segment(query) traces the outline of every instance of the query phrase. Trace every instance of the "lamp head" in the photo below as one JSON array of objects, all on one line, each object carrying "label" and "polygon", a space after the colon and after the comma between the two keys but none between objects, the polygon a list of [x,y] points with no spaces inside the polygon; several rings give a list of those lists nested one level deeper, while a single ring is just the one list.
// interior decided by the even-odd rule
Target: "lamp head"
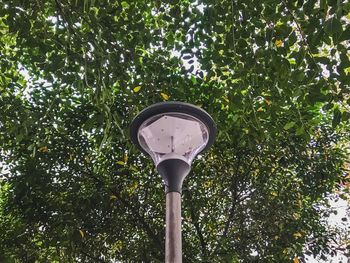
[{"label": "lamp head", "polygon": [[[180,176],[183,180],[190,170],[191,163],[197,155],[210,147],[214,140],[216,135],[216,129],[215,124],[209,114],[200,108],[187,103],[177,102],[161,102],[153,105],[145,109],[138,114],[133,121],[130,128],[131,138],[134,144],[143,152],[151,156],[158,170],[163,177],[166,183],[170,180],[169,177],[176,178]],[[176,173],[185,174],[184,176],[177,175],[167,176],[167,181],[164,177],[164,173],[175,173],[174,169]]]}]

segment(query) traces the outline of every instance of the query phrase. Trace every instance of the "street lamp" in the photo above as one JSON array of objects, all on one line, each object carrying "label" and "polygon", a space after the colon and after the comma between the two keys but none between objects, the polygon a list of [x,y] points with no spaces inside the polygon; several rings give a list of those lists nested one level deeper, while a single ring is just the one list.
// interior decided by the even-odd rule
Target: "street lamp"
[{"label": "street lamp", "polygon": [[170,263],[182,263],[181,229],[181,191],[183,181],[190,171],[193,159],[200,153],[206,150],[213,144],[216,134],[216,127],[214,122],[210,115],[202,109],[187,103],[177,102],[162,102],[150,106],[139,113],[131,123],[130,132],[131,138],[134,144],[144,153],[150,155],[154,162],[159,173],[162,177],[165,185],[166,197],[166,231],[165,262]]}]

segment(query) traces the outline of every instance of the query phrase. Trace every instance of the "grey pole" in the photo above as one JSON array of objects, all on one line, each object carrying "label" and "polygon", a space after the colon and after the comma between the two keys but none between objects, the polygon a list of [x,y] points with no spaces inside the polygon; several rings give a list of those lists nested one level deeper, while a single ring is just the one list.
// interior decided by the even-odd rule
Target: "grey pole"
[{"label": "grey pole", "polygon": [[182,248],[181,225],[181,194],[178,192],[168,192],[166,195],[166,231],[165,254],[165,263],[182,263]]}]

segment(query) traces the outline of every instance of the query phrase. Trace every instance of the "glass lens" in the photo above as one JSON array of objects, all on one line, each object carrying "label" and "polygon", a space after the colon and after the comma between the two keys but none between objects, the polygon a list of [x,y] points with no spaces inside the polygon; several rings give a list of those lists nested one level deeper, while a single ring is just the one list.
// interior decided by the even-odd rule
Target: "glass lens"
[{"label": "glass lens", "polygon": [[198,119],[186,114],[180,113],[167,113],[154,116],[144,122],[140,127],[138,134],[138,139],[142,148],[150,154],[156,165],[166,159],[181,159],[190,164],[194,158],[207,144],[209,136],[207,127]]}]

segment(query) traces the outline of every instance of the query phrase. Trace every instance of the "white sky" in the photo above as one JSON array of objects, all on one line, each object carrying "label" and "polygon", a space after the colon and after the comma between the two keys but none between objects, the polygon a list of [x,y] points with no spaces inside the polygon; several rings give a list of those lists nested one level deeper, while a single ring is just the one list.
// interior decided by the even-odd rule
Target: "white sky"
[{"label": "white sky", "polygon": [[[344,229],[344,231],[346,231],[350,229],[350,218],[348,214],[347,213],[346,208],[350,206],[349,205],[347,201],[340,199],[337,202],[333,201],[330,202],[332,207],[336,209],[337,213],[335,216],[335,214],[331,214],[328,221],[330,225],[330,226],[339,228],[340,229]],[[344,263],[348,263],[348,258],[342,255],[340,255],[333,257],[329,257],[326,261],[310,257],[309,256],[306,262],[311,263],[338,263],[342,262]],[[346,218],[348,219],[346,222],[342,221],[342,218]]]}]

